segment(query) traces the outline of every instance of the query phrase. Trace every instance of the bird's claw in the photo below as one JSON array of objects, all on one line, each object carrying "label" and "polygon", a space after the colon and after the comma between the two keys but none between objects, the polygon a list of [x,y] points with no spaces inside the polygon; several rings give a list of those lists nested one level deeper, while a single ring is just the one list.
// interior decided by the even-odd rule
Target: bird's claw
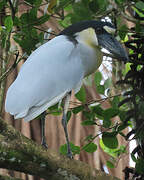
[{"label": "bird's claw", "polygon": [[46,142],[42,142],[41,145],[46,149],[48,149],[48,146]]},{"label": "bird's claw", "polygon": [[68,152],[67,155],[67,156],[69,159],[73,159],[73,157],[72,152]]}]

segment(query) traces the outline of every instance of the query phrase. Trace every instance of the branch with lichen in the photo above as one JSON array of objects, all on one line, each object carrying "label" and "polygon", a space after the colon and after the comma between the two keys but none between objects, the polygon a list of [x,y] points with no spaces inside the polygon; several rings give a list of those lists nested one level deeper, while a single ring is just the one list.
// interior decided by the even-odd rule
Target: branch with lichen
[{"label": "branch with lichen", "polygon": [[23,179],[12,177],[8,176],[0,175],[0,180],[21,180]]},{"label": "branch with lichen", "polygon": [[73,159],[71,160],[64,156],[60,155],[57,153],[49,149],[47,150],[44,149],[39,145],[24,136],[10,125],[8,125],[1,117],[0,120],[0,168],[3,168],[17,171],[26,173],[27,174],[38,176],[45,179],[58,180],[68,179],[87,180],[87,179],[92,180],[99,179],[101,176],[101,179],[105,180],[117,180],[117,178],[113,177],[95,169],[84,163]]}]

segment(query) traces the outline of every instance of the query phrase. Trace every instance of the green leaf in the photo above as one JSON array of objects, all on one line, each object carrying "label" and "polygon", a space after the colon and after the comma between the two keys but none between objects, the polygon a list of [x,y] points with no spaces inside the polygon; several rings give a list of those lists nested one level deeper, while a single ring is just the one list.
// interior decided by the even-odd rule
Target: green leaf
[{"label": "green leaf", "polygon": [[84,106],[80,106],[73,108],[72,111],[75,115],[76,114],[80,112],[84,109]]},{"label": "green leaf", "polygon": [[111,149],[114,149],[118,147],[118,141],[115,133],[111,132],[104,132],[102,136],[102,140],[105,146],[106,146]]},{"label": "green leaf", "polygon": [[129,126],[127,124],[123,124],[119,126],[118,127],[117,131],[120,132]]},{"label": "green leaf", "polygon": [[60,108],[62,107],[58,108],[58,103],[48,108],[48,112],[53,115],[58,116],[62,114],[62,108]]},{"label": "green leaf", "polygon": [[118,149],[111,149],[104,145],[103,141],[102,140],[101,138],[100,140],[100,146],[103,150],[105,152],[111,156],[115,158],[116,156],[117,158],[117,155],[116,150]]},{"label": "green leaf", "polygon": [[[73,155],[78,154],[80,154],[80,147],[79,146],[75,146],[74,144],[70,142],[70,145]],[[65,144],[59,147],[61,148],[59,150],[61,154],[66,155],[67,155],[67,144]]]},{"label": "green leaf", "polygon": [[95,13],[99,14],[106,10],[107,4],[108,4],[107,0],[92,0],[91,2],[90,0],[89,6],[90,10],[94,12]]},{"label": "green leaf", "polygon": [[54,105],[50,107],[49,106],[49,110],[52,110],[50,111],[58,109],[58,103]]},{"label": "green leaf", "polygon": [[7,16],[4,21],[4,25],[6,28],[7,32],[10,32],[12,29],[13,25],[13,21],[11,16]]},{"label": "green leaf", "polygon": [[32,5],[34,4],[34,0],[25,0],[26,2]]},{"label": "green leaf", "polygon": [[54,112],[51,112],[52,115],[57,116],[61,115],[62,113],[62,111],[58,110]]},{"label": "green leaf", "polygon": [[137,8],[143,10],[144,8],[144,2],[140,1],[138,1],[135,5]]},{"label": "green leaf", "polygon": [[100,140],[100,146],[103,150],[105,152],[111,156],[115,158],[121,156],[119,155],[123,154],[127,152],[126,150],[126,146],[120,146],[120,148],[117,148],[113,149],[109,148],[103,144],[103,142],[101,138]]},{"label": "green leaf", "polygon": [[82,0],[81,2],[73,3],[73,13],[71,17],[71,19],[72,23],[73,23],[84,20],[90,20],[91,18],[91,12],[87,6],[85,6],[85,5]]},{"label": "green leaf", "polygon": [[83,120],[81,124],[84,126],[95,125],[96,125],[95,121],[89,120],[85,120],[84,122]]},{"label": "green leaf", "polygon": [[40,17],[40,18],[37,19],[37,22],[35,22],[36,25],[40,25],[43,24],[49,20],[50,16],[51,15],[46,14],[45,15]]},{"label": "green leaf", "polygon": [[104,118],[103,122],[103,126],[106,128],[109,128],[111,125],[111,120],[107,118]]},{"label": "green leaf", "polygon": [[114,168],[115,167],[113,163],[111,161],[107,161],[106,164],[108,168]]},{"label": "green leaf", "polygon": [[21,19],[19,19],[22,25],[26,25],[29,24],[29,13],[23,13],[20,18]]},{"label": "green leaf", "polygon": [[83,114],[86,119],[89,120],[93,120],[95,118],[95,114],[91,111],[87,110],[89,111],[83,110]]},{"label": "green leaf", "polygon": [[2,10],[6,4],[7,2],[7,0],[2,0],[0,3],[0,10]]},{"label": "green leaf", "polygon": [[91,134],[85,137],[85,141],[92,141],[93,139],[93,135]]},{"label": "green leaf", "polygon": [[126,25],[122,25],[119,29],[119,35],[122,40],[124,40],[126,35],[127,35],[128,29]]},{"label": "green leaf", "polygon": [[30,22],[35,23],[37,20],[37,13],[38,9],[36,8],[32,8],[29,13],[29,16]]},{"label": "green leaf", "polygon": [[[141,17],[144,17],[144,13],[140,11],[144,11],[144,9],[141,9],[141,10],[134,7],[131,8]],[[138,32],[138,29],[141,30],[141,26],[140,26],[139,22],[137,22],[136,27],[137,25],[138,24],[139,27],[137,27],[136,28],[136,32]]]},{"label": "green leaf", "polygon": [[70,119],[72,114],[71,111],[68,111],[67,114],[67,124]]},{"label": "green leaf", "polygon": [[27,2],[32,5],[40,6],[42,2],[42,0],[24,0]]},{"label": "green leaf", "polygon": [[127,0],[115,0],[116,3],[120,5],[120,4],[125,2]]},{"label": "green leaf", "polygon": [[104,110],[103,113],[103,117],[106,119],[110,119],[118,115],[119,113],[119,109],[111,108]]},{"label": "green leaf", "polygon": [[126,111],[120,111],[119,114],[120,120],[123,121],[126,119]]},{"label": "green leaf", "polygon": [[125,76],[131,69],[131,67],[132,63],[126,63],[125,65],[125,69],[122,70],[123,76]]},{"label": "green leaf", "polygon": [[79,92],[76,94],[75,95],[76,98],[83,103],[87,102],[86,101],[86,95],[85,88],[82,86]]},{"label": "green leaf", "polygon": [[96,151],[97,149],[97,145],[92,142],[89,143],[82,147],[82,149],[89,153],[92,153]]},{"label": "green leaf", "polygon": [[137,160],[135,168],[136,168],[136,172],[142,174],[144,173],[144,159],[141,158]]},{"label": "green leaf", "polygon": [[101,72],[98,71],[96,72],[95,73],[94,81],[96,86],[99,86],[102,79],[102,75]]},{"label": "green leaf", "polygon": [[21,26],[21,23],[19,18],[15,16],[13,24],[15,25],[13,26]]},{"label": "green leaf", "polygon": [[131,157],[134,162],[137,162],[137,158],[136,158],[134,153],[131,153]]},{"label": "green leaf", "polygon": [[[6,47],[7,39],[7,33],[5,29],[3,30],[2,28],[1,35],[1,44],[4,49]],[[9,41],[8,42],[9,44]]]},{"label": "green leaf", "polygon": [[37,6],[40,6],[42,2],[42,0],[34,0],[34,4]]},{"label": "green leaf", "polygon": [[59,24],[64,28],[68,27],[68,25],[71,25],[71,16],[69,14],[65,16],[64,20],[60,21]]},{"label": "green leaf", "polygon": [[105,89],[104,85],[100,85],[96,86],[96,89],[99,94],[104,94],[105,90]]},{"label": "green leaf", "polygon": [[112,107],[116,109],[117,107],[118,109],[118,105],[120,101],[118,96],[115,96],[112,101],[111,103]]},{"label": "green leaf", "polygon": [[99,118],[99,116],[103,116],[103,114],[104,110],[99,106],[101,105],[97,105],[97,106],[92,107],[92,112],[96,114],[97,117],[97,114]]}]

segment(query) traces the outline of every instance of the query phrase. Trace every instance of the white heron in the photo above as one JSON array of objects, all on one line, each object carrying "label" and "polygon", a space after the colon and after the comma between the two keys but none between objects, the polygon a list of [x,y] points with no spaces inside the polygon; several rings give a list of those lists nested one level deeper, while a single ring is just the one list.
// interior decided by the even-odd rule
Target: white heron
[{"label": "white heron", "polygon": [[[42,45],[38,48],[31,54],[23,65],[16,79],[9,88],[7,92],[5,106],[5,110],[15,117],[15,119],[22,118],[26,121],[30,121],[46,111],[49,107],[57,103],[63,99],[64,101],[62,124],[63,125],[66,138],[67,146],[67,154],[71,159],[72,154],[69,141],[67,129],[67,122],[66,115],[67,113],[72,89],[76,94],[80,89],[82,82],[83,78],[94,72],[99,67],[101,63],[103,58],[103,54],[101,48],[107,49],[115,58],[126,62],[128,60],[128,56],[126,52],[121,45],[113,36],[115,29],[112,23],[92,20],[90,21],[83,21],[70,26],[62,31],[59,35],[46,43]],[[42,144],[47,147],[44,132],[45,119],[43,116],[42,121]]]}]

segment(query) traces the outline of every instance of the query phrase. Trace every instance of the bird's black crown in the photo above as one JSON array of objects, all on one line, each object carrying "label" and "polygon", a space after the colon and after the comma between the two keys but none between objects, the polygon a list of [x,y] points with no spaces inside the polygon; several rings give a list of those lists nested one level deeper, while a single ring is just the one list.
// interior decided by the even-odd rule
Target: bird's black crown
[{"label": "bird's black crown", "polygon": [[109,22],[99,21],[94,20],[90,20],[88,21],[82,21],[71,25],[62,31],[61,31],[59,35],[62,35],[73,36],[75,33],[80,32],[88,28],[94,28],[96,30],[98,29],[96,28],[103,29],[103,26],[107,26],[112,28],[116,28]]}]

